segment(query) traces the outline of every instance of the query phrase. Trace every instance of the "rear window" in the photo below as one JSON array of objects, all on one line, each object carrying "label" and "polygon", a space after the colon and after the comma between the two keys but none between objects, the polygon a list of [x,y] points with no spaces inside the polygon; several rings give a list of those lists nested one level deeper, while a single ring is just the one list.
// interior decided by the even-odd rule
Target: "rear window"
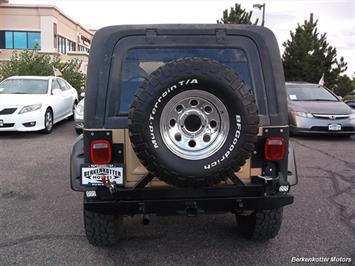
[{"label": "rear window", "polygon": [[247,58],[243,50],[235,48],[175,48],[134,48],[136,49],[129,50],[124,59],[122,67],[121,80],[119,85],[121,94],[120,98],[119,113],[127,113],[131,102],[135,93],[142,81],[156,69],[170,61],[186,57],[200,57],[207,58],[218,61],[230,68],[241,77],[248,86],[252,89],[252,85]]}]

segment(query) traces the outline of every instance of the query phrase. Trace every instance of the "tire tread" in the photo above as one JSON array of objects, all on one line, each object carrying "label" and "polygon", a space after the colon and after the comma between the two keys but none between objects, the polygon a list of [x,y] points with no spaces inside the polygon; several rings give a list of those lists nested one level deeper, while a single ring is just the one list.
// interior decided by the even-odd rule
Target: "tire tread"
[{"label": "tire tread", "polygon": [[[180,187],[194,187],[209,186],[220,183],[222,181],[227,179],[240,170],[241,166],[245,164],[251,153],[254,149],[254,145],[257,139],[256,135],[258,131],[259,120],[255,97],[252,90],[245,86],[241,78],[230,69],[215,61],[203,58],[192,58],[186,58],[178,59],[163,66],[164,71],[160,68],[153,72],[149,78],[145,80],[136,93],[130,108],[128,118],[129,134],[133,148],[137,156],[148,171],[167,183]],[[200,74],[211,75],[217,79],[223,79],[234,92],[242,99],[242,103],[247,113],[245,137],[247,141],[240,150],[238,156],[231,160],[227,167],[218,171],[202,177],[194,176],[185,176],[177,175],[168,169],[157,160],[153,156],[149,151],[149,146],[140,135],[142,131],[140,127],[144,121],[137,119],[138,114],[146,112],[142,109],[142,98],[146,97],[151,95],[146,88],[151,86],[154,90],[161,86],[159,81],[161,77],[167,76],[178,77],[182,74],[186,74],[186,69],[191,68]]]},{"label": "tire tread", "polygon": [[119,235],[122,223],[122,217],[116,217],[112,215],[108,215],[84,210],[84,220],[85,230],[86,236],[90,244],[97,246],[108,246],[115,245],[119,239]]},{"label": "tire tread", "polygon": [[281,226],[283,214],[283,208],[277,208],[279,209],[263,210],[255,211],[254,213],[248,216],[236,215],[238,225],[238,229],[240,233],[248,239],[256,241],[265,241],[273,238],[277,236]]}]

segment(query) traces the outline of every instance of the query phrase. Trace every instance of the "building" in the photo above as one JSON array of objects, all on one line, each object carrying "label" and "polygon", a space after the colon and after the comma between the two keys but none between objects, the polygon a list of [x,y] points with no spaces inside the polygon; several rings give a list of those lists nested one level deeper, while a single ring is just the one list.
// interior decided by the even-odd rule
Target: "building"
[{"label": "building", "polygon": [[21,5],[8,3],[8,0],[0,0],[0,61],[5,61],[10,59],[14,50],[32,49],[42,53],[54,55],[59,53],[61,60],[66,61],[72,58],[78,58],[83,61],[82,67],[82,71],[86,73],[89,49],[93,35],[92,31],[85,28],[64,14],[55,6],[41,5]]}]

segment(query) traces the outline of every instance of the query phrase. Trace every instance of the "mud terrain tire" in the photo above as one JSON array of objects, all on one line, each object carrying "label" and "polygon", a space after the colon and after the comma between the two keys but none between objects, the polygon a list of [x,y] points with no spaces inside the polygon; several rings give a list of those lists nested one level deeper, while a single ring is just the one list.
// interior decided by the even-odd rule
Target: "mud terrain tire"
[{"label": "mud terrain tire", "polygon": [[154,175],[169,184],[180,187],[201,187],[216,184],[235,174],[250,156],[255,144],[258,131],[258,114],[255,99],[252,90],[247,87],[239,76],[223,64],[209,59],[201,58],[183,58],[168,63],[159,68],[146,78],[136,93],[130,108],[128,118],[129,133],[134,151],[144,166]]},{"label": "mud terrain tire", "polygon": [[251,240],[260,241],[265,241],[276,237],[281,227],[283,210],[281,207],[277,209],[267,210],[254,211],[251,215],[246,216],[240,215],[236,215],[236,218],[238,226],[238,232],[246,238]]},{"label": "mud terrain tire", "polygon": [[84,220],[85,230],[86,236],[90,244],[97,246],[110,246],[114,245],[118,242],[123,223],[123,217],[121,216],[117,217],[112,215],[108,215],[84,210]]}]

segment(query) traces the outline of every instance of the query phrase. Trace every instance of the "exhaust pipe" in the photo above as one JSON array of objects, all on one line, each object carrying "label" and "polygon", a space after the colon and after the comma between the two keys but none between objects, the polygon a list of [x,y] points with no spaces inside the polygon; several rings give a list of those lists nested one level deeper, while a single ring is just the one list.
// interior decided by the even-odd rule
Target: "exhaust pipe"
[{"label": "exhaust pipe", "polygon": [[143,216],[142,223],[144,225],[149,225],[150,221],[149,216],[144,214]]}]

